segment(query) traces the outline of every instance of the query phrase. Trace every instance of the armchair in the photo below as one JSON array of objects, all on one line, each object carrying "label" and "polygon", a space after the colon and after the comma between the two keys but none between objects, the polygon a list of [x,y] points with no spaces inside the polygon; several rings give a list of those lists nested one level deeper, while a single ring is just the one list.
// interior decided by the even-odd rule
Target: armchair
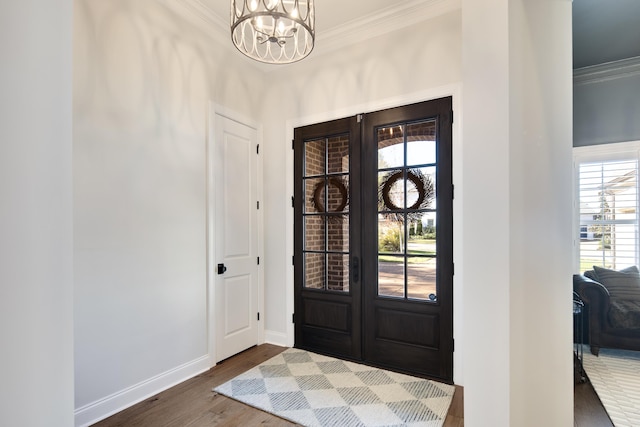
[{"label": "armchair", "polygon": [[640,350],[640,274],[636,267],[618,271],[606,269],[594,266],[594,270],[588,271],[583,275],[573,275],[573,290],[578,293],[585,304],[587,319],[587,329],[591,353],[598,356],[600,348],[611,348],[631,350]]}]

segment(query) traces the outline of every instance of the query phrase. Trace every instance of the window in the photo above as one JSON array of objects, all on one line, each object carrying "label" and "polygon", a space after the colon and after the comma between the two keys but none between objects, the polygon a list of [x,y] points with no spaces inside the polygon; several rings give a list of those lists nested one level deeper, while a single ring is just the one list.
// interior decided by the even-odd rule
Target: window
[{"label": "window", "polygon": [[435,119],[376,128],[378,151],[378,296],[437,301],[436,273],[436,234],[435,230],[436,212],[436,131],[437,123]]},{"label": "window", "polygon": [[627,267],[639,264],[639,240],[638,231],[639,227],[638,204],[638,168],[640,148],[640,142],[609,144],[592,147],[581,147],[574,149],[576,185],[575,195],[577,256],[578,270],[582,272],[589,270],[595,265],[618,270]]},{"label": "window", "polygon": [[304,286],[310,289],[349,292],[349,228],[350,222],[348,196],[350,164],[349,159],[349,133],[340,135],[304,140],[303,149],[304,167],[303,171],[304,205],[303,219],[304,225],[304,246],[303,250],[305,279]]}]

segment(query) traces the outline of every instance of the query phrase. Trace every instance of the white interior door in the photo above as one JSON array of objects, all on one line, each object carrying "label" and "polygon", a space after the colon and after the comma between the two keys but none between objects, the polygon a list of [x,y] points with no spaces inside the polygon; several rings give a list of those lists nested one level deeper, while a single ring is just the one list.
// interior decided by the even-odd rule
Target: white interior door
[{"label": "white interior door", "polygon": [[215,228],[214,237],[215,256],[213,269],[215,288],[215,328],[216,332],[215,361],[220,361],[240,352],[258,343],[258,291],[259,287],[258,266],[258,229],[257,154],[257,130],[216,114],[215,119],[214,167],[215,193]]}]

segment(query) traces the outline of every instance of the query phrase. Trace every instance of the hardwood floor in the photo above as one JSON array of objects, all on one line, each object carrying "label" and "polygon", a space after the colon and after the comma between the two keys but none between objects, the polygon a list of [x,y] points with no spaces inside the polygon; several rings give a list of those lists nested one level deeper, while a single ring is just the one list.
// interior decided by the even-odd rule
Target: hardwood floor
[{"label": "hardwood floor", "polygon": [[[577,358],[574,356],[574,427],[614,427],[605,409],[591,384],[585,374],[581,375],[578,367],[580,366]],[[581,377],[587,380],[583,382],[580,381]]]},{"label": "hardwood floor", "polygon": [[600,400],[588,379],[585,383],[576,383],[574,386],[574,427],[613,427],[613,424],[607,414]]},{"label": "hardwood floor", "polygon": [[[214,368],[118,413],[96,424],[97,427],[122,427],[126,426],[149,427],[251,426],[257,425],[272,426],[295,426],[295,424],[212,392],[213,388],[231,379],[245,371],[282,352],[286,348],[265,344],[250,349],[219,364]],[[575,384],[574,419],[574,427],[604,427],[613,426],[590,383]],[[462,427],[464,423],[463,408],[464,392],[462,387],[457,386],[444,425],[446,427]]]},{"label": "hardwood floor", "polygon": [[[212,392],[212,388],[225,382],[285,350],[286,348],[265,344],[250,349],[225,361],[208,371],[169,389],[95,424],[96,427],[136,426],[170,427],[251,426],[259,425],[268,426],[295,426],[295,424]],[[463,427],[463,389],[457,386],[444,426],[448,427]]]}]

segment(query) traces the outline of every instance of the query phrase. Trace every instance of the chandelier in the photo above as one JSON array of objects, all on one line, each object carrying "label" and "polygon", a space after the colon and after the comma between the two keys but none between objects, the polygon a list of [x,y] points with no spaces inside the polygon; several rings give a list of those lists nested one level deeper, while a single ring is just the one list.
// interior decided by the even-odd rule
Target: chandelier
[{"label": "chandelier", "polygon": [[232,40],[237,49],[245,55],[260,62],[276,64],[285,64],[298,61],[309,55],[314,46],[315,34],[315,23],[314,0],[231,0],[231,34]]}]

